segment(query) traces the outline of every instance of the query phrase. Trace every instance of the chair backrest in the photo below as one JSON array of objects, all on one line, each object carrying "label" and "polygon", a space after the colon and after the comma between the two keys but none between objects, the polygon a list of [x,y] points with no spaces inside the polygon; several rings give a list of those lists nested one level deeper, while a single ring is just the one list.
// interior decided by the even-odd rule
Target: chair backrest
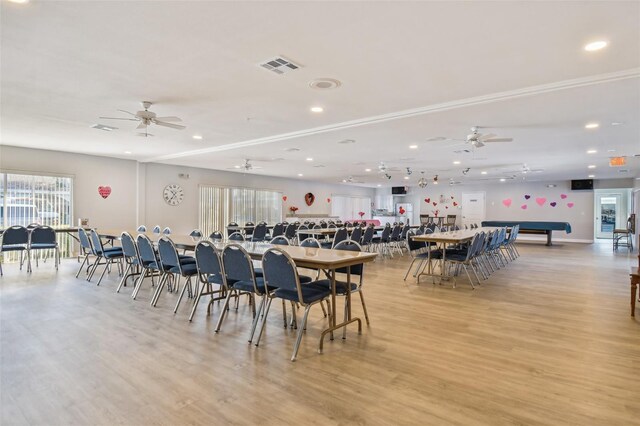
[{"label": "chair backrest", "polygon": [[154,264],[159,268],[160,264],[158,259],[157,254],[150,239],[144,234],[138,235],[136,240],[137,242],[138,252],[143,265],[144,266],[150,263]]},{"label": "chair backrest", "polygon": [[39,226],[32,229],[30,237],[30,244],[56,244],[56,234],[54,229],[48,226]]},{"label": "chair backrest", "polygon": [[233,243],[226,245],[222,252],[223,270],[228,282],[243,281],[250,281],[254,283],[254,291],[258,292],[255,285],[253,266],[250,256],[242,246]]},{"label": "chair backrest", "polygon": [[303,224],[297,229],[298,233],[298,238],[299,240],[303,240],[309,238],[310,236],[310,234],[305,233],[301,233],[298,231],[310,229],[314,227],[314,225],[309,224],[307,225]]},{"label": "chair backrest", "polygon": [[301,247],[315,248],[319,248],[321,247],[320,242],[316,239],[312,237],[303,240],[299,245]]},{"label": "chair backrest", "polygon": [[196,266],[199,274],[211,276],[212,275],[218,276],[224,279],[224,276],[222,268],[222,264],[219,253],[211,242],[205,241],[201,241],[196,245],[195,252]]},{"label": "chair backrest", "polygon": [[385,226],[383,229],[381,236],[381,240],[386,241],[389,237],[391,233],[391,226]]},{"label": "chair backrest", "polygon": [[351,234],[350,239],[355,241],[360,242],[362,238],[362,228],[358,226],[354,228]]},{"label": "chair backrest", "polygon": [[281,223],[277,223],[274,227],[272,231],[272,237],[283,235],[284,231],[284,225]]},{"label": "chair backrest", "polygon": [[218,231],[213,231],[209,236],[210,239],[215,240],[223,240],[223,238],[224,238],[222,233]]},{"label": "chair backrest", "polygon": [[375,230],[374,226],[367,226],[364,231],[364,233],[361,239],[361,243],[367,245],[365,244],[369,244],[372,242],[375,231]]},{"label": "chair backrest", "polygon": [[96,254],[101,256],[103,254],[104,250],[103,245],[101,239],[99,235],[95,229],[92,229],[89,231],[89,235],[93,249],[95,253]]},{"label": "chair backrest", "polygon": [[161,229],[160,225],[156,225],[156,227],[155,225],[152,231],[155,234],[159,234],[161,233]]},{"label": "chair backrest", "polygon": [[81,247],[86,254],[87,251],[94,254],[93,248],[89,240],[89,238],[86,232],[83,228],[78,228],[78,235]]},{"label": "chair backrest", "polygon": [[407,234],[411,228],[410,227],[409,225],[406,225],[402,227],[401,238],[401,239],[405,239]]},{"label": "chair backrest", "polygon": [[179,256],[176,248],[172,240],[168,236],[163,236],[158,242],[158,253],[163,267],[173,267],[180,266]]},{"label": "chair backrest", "polygon": [[[325,229],[329,227],[329,224],[326,222],[320,222],[319,226],[320,226],[321,229]],[[330,224],[333,225],[333,223]]]},{"label": "chair backrest", "polygon": [[412,237],[416,235],[414,231],[413,230],[409,230],[406,234],[405,236],[410,253],[414,253],[417,251],[424,249],[426,246],[425,242],[417,241],[412,238]]},{"label": "chair backrest", "polygon": [[231,234],[228,239],[231,241],[245,241],[245,239],[243,235],[239,232],[235,232]]},{"label": "chair backrest", "polygon": [[297,270],[295,263],[287,253],[277,248],[271,248],[264,253],[262,260],[262,266],[266,285],[292,291],[297,291],[300,303],[304,304],[304,301]]},{"label": "chair backrest", "polygon": [[165,227],[162,231],[162,234],[165,235],[170,235],[171,233],[171,229],[169,227]]},{"label": "chair backrest", "polygon": [[120,239],[123,252],[126,258],[140,260],[138,250],[136,246],[135,242],[132,236],[127,232],[123,232]]},{"label": "chair backrest", "polygon": [[280,236],[273,238],[270,242],[270,244],[279,245],[290,245],[290,243],[288,239],[284,236]]},{"label": "chair backrest", "polygon": [[260,223],[253,229],[252,240],[255,241],[262,241],[265,239],[268,229],[266,224],[264,223]]},{"label": "chair backrest", "polygon": [[203,236],[203,232],[202,231],[198,229],[193,229],[189,235],[189,236],[195,238],[200,238]]},{"label": "chair backrest", "polygon": [[255,225],[254,223],[249,221],[245,223],[245,227],[244,232],[245,230],[245,235],[253,235],[254,229],[255,229]]},{"label": "chair backrest", "polygon": [[142,225],[140,225],[139,227],[138,225],[137,232],[143,233],[146,232],[146,226]]},{"label": "chair backrest", "polygon": [[348,238],[348,233],[347,229],[343,227],[344,228],[339,228],[336,232],[334,237],[333,242],[332,248],[335,248],[336,245],[343,241],[347,240]]},{"label": "chair backrest", "polygon": [[[332,247],[336,250],[344,250],[361,252],[362,248],[358,242],[351,240],[344,240],[337,244]],[[347,267],[335,269],[337,273],[347,273],[347,268],[349,268],[352,275],[357,275],[361,277],[363,272],[363,268],[364,264],[358,264]]]},{"label": "chair backrest", "polygon": [[394,226],[390,237],[391,239],[396,240],[400,237],[402,230],[402,225],[398,224]]},{"label": "chair backrest", "polygon": [[20,226],[12,226],[4,231],[2,235],[2,245],[26,245],[29,241],[29,232],[26,227]]},{"label": "chair backrest", "polygon": [[287,226],[284,234],[288,239],[292,239],[295,237],[297,228],[299,226],[294,223]]},{"label": "chair backrest", "polygon": [[234,233],[239,231],[235,230],[237,229],[230,229],[228,228],[236,227],[239,225],[235,222],[230,222],[227,226],[226,230],[227,232],[227,236],[229,236]]}]

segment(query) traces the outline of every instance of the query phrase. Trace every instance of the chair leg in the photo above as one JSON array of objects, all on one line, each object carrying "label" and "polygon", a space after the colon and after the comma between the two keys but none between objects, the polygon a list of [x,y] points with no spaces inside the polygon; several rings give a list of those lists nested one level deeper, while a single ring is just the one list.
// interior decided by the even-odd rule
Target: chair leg
[{"label": "chair leg", "polygon": [[286,300],[282,299],[283,316],[284,326],[285,330],[287,327],[287,314],[285,301]]},{"label": "chair leg", "polygon": [[163,276],[158,284],[158,286],[152,297],[150,304],[152,307],[156,307],[157,303],[158,300],[163,288],[166,284],[169,279],[171,274],[168,274],[168,273]]},{"label": "chair leg", "polygon": [[81,271],[82,271],[85,264],[86,263],[88,262],[89,254],[86,254],[80,266],[80,267],[77,272],[76,277],[77,278],[78,278]]},{"label": "chair leg", "polygon": [[121,280],[120,281],[118,286],[116,290],[116,293],[118,293],[125,282],[127,278],[128,274],[132,267],[132,264],[128,263],[127,262],[127,267],[125,271]]},{"label": "chair leg", "polygon": [[189,285],[190,288],[191,282],[191,277],[189,276],[185,282],[178,298],[176,305],[174,309],[174,314],[177,313],[178,308],[186,290]]},{"label": "chair leg", "polygon": [[143,268],[141,273],[137,280],[135,281],[134,285],[134,289],[131,296],[132,299],[135,300],[140,289],[143,281],[146,277],[148,273],[147,269]]},{"label": "chair leg", "polygon": [[106,259],[106,264],[100,277],[96,285],[99,286],[105,274],[109,268],[109,267],[112,263],[113,262],[112,259]]},{"label": "chair leg", "polygon": [[292,363],[296,360],[303,333],[306,327],[307,320],[311,305],[306,305],[305,310],[301,326],[299,327],[298,332],[297,338],[294,347],[291,359]]},{"label": "chair leg", "polygon": [[197,295],[192,308],[189,318],[189,322],[191,322],[195,313],[197,307],[203,293],[207,287],[205,283],[202,283],[202,287],[200,289],[200,284],[199,280],[196,284]]},{"label": "chair leg", "polygon": [[252,325],[252,328],[249,339],[249,344],[251,344],[253,339],[254,334],[258,323],[258,319],[262,316],[262,321],[257,339],[255,345],[256,347],[259,346],[260,341],[264,331],[266,327],[266,322],[268,317],[268,313],[273,299],[265,295],[262,298],[259,310],[263,315],[257,315]]},{"label": "chair leg", "polygon": [[215,329],[214,332],[218,333],[220,331],[221,325],[226,313],[228,308],[231,295],[233,291],[233,290],[230,289],[227,293],[227,295],[223,306]]},{"label": "chair leg", "polygon": [[370,325],[370,323],[366,306],[364,299],[363,292],[361,288],[358,290],[358,294],[359,293],[364,312],[365,318],[367,325]]}]

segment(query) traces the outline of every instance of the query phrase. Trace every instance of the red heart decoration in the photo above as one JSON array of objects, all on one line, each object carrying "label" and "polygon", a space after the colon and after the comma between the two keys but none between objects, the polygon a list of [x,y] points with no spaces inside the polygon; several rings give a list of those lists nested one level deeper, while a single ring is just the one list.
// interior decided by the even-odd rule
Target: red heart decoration
[{"label": "red heart decoration", "polygon": [[310,193],[306,193],[304,199],[305,197],[305,203],[309,206],[310,206],[314,203],[315,199],[315,198],[314,194]]},{"label": "red heart decoration", "polygon": [[454,201],[453,204],[454,207],[458,205],[458,203]]},{"label": "red heart decoration", "polygon": [[425,202],[428,203],[432,202],[431,201],[430,198],[425,198]]},{"label": "red heart decoration", "polygon": [[330,203],[331,202],[331,198],[327,198],[327,202]]},{"label": "red heart decoration", "polygon": [[100,196],[104,199],[108,198],[111,193],[111,187],[109,186],[99,186],[98,188],[98,192]]},{"label": "red heart decoration", "polygon": [[445,206],[446,209],[448,209],[448,206]]},{"label": "red heart decoration", "polygon": [[454,196],[451,196],[451,199],[454,199]]},{"label": "red heart decoration", "polygon": [[436,202],[431,203],[434,205],[432,206],[437,206],[438,203]]},{"label": "red heart decoration", "polygon": [[525,204],[524,203],[521,207],[521,209],[526,210],[528,206]]},{"label": "red heart decoration", "polygon": [[561,199],[566,199],[567,197],[567,195],[566,194],[562,194],[560,195]]},{"label": "red heart decoration", "polygon": [[283,201],[285,201],[286,203],[287,199],[287,196],[286,195],[282,197]]}]

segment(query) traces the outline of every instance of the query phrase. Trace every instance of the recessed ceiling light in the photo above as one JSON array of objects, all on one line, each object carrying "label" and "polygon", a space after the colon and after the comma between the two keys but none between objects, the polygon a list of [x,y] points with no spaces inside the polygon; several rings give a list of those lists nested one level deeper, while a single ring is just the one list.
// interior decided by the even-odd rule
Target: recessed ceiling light
[{"label": "recessed ceiling light", "polygon": [[29,0],[9,0],[10,2],[20,4],[24,4],[29,2]]},{"label": "recessed ceiling light", "polygon": [[234,165],[234,168],[238,169],[242,167],[239,165]]},{"label": "recessed ceiling light", "polygon": [[310,108],[311,112],[318,113],[320,113],[324,111],[323,107],[317,106],[315,106]]},{"label": "recessed ceiling light", "polygon": [[418,147],[418,145],[410,145],[409,148],[412,149],[417,149]]},{"label": "recessed ceiling light", "polygon": [[306,160],[307,161],[311,162],[312,160],[313,162],[313,158],[309,157],[307,157]]},{"label": "recessed ceiling light", "polygon": [[609,44],[605,41],[594,41],[584,46],[585,51],[596,51],[602,49],[608,45]]},{"label": "recessed ceiling light", "polygon": [[132,152],[130,151],[126,151],[123,153],[128,154],[132,154]]},{"label": "recessed ceiling light", "polygon": [[482,176],[483,175],[486,175],[487,173],[487,171],[481,171]]},{"label": "recessed ceiling light", "polygon": [[367,172],[371,172],[372,169],[368,168],[364,170]]},{"label": "recessed ceiling light", "polygon": [[381,187],[382,185],[381,184],[377,184],[377,187]]},{"label": "recessed ceiling light", "polygon": [[193,135],[192,138],[196,140],[201,140],[204,138],[200,135]]},{"label": "recessed ceiling light", "polygon": [[589,169],[593,169],[596,168],[596,165],[589,165],[588,167]]},{"label": "recessed ceiling light", "polygon": [[599,124],[594,122],[593,123],[589,123],[585,125],[585,128],[588,129],[594,129],[599,127]]},{"label": "recessed ceiling light", "polygon": [[596,176],[592,174],[591,174],[587,176],[589,177],[587,178],[593,178]]},{"label": "recessed ceiling light", "polygon": [[404,178],[405,180],[409,180],[410,179],[409,176],[405,176]]},{"label": "recessed ceiling light", "polygon": [[587,153],[588,154],[593,154],[597,153],[597,150],[593,149],[592,150],[588,150]]},{"label": "recessed ceiling light", "polygon": [[342,144],[351,144],[356,143],[356,141],[352,139],[347,139],[340,141],[337,143]]},{"label": "recessed ceiling light", "polygon": [[298,173],[298,176],[301,177],[304,175],[302,173]]},{"label": "recessed ceiling light", "polygon": [[454,166],[455,165],[457,165],[461,164],[461,162],[457,160],[455,161],[453,161]]},{"label": "recessed ceiling light", "polygon": [[296,152],[301,150],[299,148],[291,147],[290,148],[286,148],[285,151],[288,152]]},{"label": "recessed ceiling light", "polygon": [[612,127],[613,126],[618,126],[623,124],[625,123],[619,122],[614,122],[616,121],[610,123]]},{"label": "recessed ceiling light", "polygon": [[607,152],[612,153],[612,152],[616,152],[616,150],[614,149],[608,149]]},{"label": "recessed ceiling light", "polygon": [[504,182],[507,180],[505,178],[501,178],[500,181],[500,182]]}]

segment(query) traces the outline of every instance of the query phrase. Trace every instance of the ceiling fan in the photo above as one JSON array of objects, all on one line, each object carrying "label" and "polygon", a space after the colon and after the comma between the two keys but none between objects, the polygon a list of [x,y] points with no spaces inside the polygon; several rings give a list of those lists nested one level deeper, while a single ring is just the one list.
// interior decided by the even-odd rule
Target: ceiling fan
[{"label": "ceiling fan", "polygon": [[342,183],[355,183],[360,184],[364,183],[363,181],[355,180],[353,176],[348,176],[347,178],[342,180]]},{"label": "ceiling fan", "polygon": [[429,141],[458,141],[463,142],[470,145],[474,148],[479,148],[485,146],[486,143],[503,142],[511,142],[514,140],[511,138],[500,138],[496,135],[491,133],[489,134],[485,134],[479,133],[480,126],[471,127],[471,133],[466,136],[466,139],[460,139],[441,137],[435,137],[426,140]]},{"label": "ceiling fan", "polygon": [[518,174],[539,173],[544,171],[544,169],[533,169],[529,167],[526,163],[524,163],[518,168],[512,168],[508,170],[502,170],[501,173],[506,174]]},{"label": "ceiling fan", "polygon": [[137,127],[137,129],[145,129],[144,136],[152,136],[146,132],[147,127],[152,124],[171,128],[179,130],[182,130],[186,128],[185,126],[171,123],[172,122],[182,122],[181,118],[174,116],[157,117],[155,113],[148,110],[152,106],[152,102],[146,101],[141,102],[144,111],[137,111],[135,114],[131,112],[123,110],[117,110],[131,116],[133,118],[109,117],[98,117],[101,119],[117,120],[136,121],[140,123]]},{"label": "ceiling fan", "polygon": [[259,166],[255,166],[252,164],[250,159],[245,159],[243,164],[241,165],[236,165],[232,167],[227,168],[227,169],[232,170],[236,170],[240,169],[245,171],[249,171],[254,170],[261,169],[263,168]]}]

